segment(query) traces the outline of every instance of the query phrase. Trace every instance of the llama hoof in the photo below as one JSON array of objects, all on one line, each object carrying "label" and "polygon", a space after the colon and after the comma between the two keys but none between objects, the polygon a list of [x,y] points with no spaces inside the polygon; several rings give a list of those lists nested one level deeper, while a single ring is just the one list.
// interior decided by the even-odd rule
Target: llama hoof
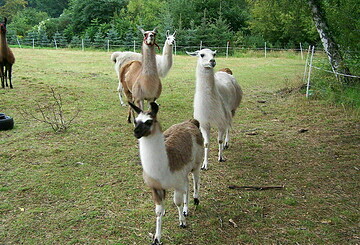
[{"label": "llama hoof", "polygon": [[188,216],[188,212],[187,211],[183,211],[183,214],[186,218]]},{"label": "llama hoof", "polygon": [[223,157],[220,157],[218,161],[221,162],[225,162],[227,160]]},{"label": "llama hoof", "polygon": [[151,244],[154,245],[162,245],[162,243],[157,240],[159,239],[155,239],[153,243]]},{"label": "llama hoof", "polygon": [[187,227],[186,224],[182,223],[180,225],[181,228],[186,228]]},{"label": "llama hoof", "polygon": [[203,164],[201,168],[201,170],[207,170],[208,168],[207,169],[207,164]]},{"label": "llama hoof", "polygon": [[199,205],[199,199],[198,198],[194,198],[194,205]]},{"label": "llama hoof", "polygon": [[224,151],[225,150],[229,148],[229,143],[225,143],[223,147]]}]

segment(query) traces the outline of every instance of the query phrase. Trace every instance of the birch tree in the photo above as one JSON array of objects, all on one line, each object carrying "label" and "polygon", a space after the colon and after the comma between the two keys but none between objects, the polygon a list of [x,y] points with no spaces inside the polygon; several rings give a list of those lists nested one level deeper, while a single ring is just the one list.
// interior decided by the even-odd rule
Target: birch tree
[{"label": "birch tree", "polygon": [[[308,3],[311,9],[312,17],[324,48],[325,52],[327,55],[331,66],[333,71],[336,75],[339,81],[343,83],[348,84],[354,82],[359,82],[359,79],[356,80],[351,78],[351,74],[349,69],[346,65],[343,58],[339,47],[335,41],[328,26],[321,3],[321,0],[308,0]],[[338,73],[344,74],[346,76],[338,75]]]}]

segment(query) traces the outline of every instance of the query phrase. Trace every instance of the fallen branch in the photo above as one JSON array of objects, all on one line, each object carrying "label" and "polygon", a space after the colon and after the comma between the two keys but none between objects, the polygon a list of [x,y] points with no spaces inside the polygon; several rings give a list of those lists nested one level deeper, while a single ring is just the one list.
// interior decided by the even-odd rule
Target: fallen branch
[{"label": "fallen branch", "polygon": [[261,187],[255,186],[243,186],[231,185],[227,188],[232,189],[243,189],[248,191],[257,190],[267,190],[274,189],[278,190],[283,189],[286,187],[284,186],[259,186]]}]

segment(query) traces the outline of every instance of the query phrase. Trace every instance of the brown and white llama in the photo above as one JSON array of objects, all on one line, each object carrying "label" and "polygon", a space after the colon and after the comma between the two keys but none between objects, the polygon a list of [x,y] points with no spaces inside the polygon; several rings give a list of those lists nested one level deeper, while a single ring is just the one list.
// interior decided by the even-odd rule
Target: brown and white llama
[{"label": "brown and white llama", "polygon": [[156,205],[155,211],[156,215],[156,231],[152,245],[156,245],[160,244],[161,235],[162,217],[165,213],[163,204],[165,197],[165,191],[168,189],[174,189],[174,202],[178,209],[180,226],[182,228],[186,227],[186,217],[188,214],[188,196],[189,182],[188,175],[192,172],[194,185],[194,204],[199,205],[199,190],[200,168],[204,152],[203,145],[203,138],[199,129],[199,122],[194,119],[178,124],[172,126],[162,133],[160,122],[157,121],[158,106],[155,102],[150,103],[151,110],[145,112],[130,102],[130,105],[138,115],[135,119],[135,124],[134,135],[139,141],[139,146],[144,182],[151,188],[154,201]]},{"label": "brown and white llama", "polygon": [[[160,78],[165,78],[172,66],[173,62],[173,46],[175,42],[176,31],[171,35],[168,29],[166,33],[166,39],[164,44],[163,49],[162,55],[156,55],[157,68],[158,72]],[[114,52],[111,56],[111,60],[115,63],[114,66],[118,79],[119,77],[119,73],[120,67],[128,62],[133,60],[137,60],[141,61],[143,54],[129,51],[124,52]],[[117,89],[119,97],[120,103],[123,107],[126,105],[122,99],[123,89],[121,82],[119,80],[119,84]]]},{"label": "brown and white llama", "polygon": [[[5,17],[3,22],[0,23],[0,72],[2,88],[8,87],[13,88],[12,81],[12,67],[15,62],[15,58],[14,55],[9,47],[7,43],[6,35],[7,29],[6,31],[7,18]],[[8,82],[8,78],[9,80],[9,85]]]},{"label": "brown and white llama", "polygon": [[[156,60],[156,56],[155,47],[159,47],[156,43],[156,30],[150,31],[145,31],[142,29],[140,29],[144,37],[142,47],[142,61],[131,61],[121,66],[119,72],[120,80],[125,94],[129,102],[132,102],[136,105],[142,109],[144,109],[144,100],[146,100],[150,103],[155,101],[160,95],[162,90],[162,86],[161,81],[158,74]],[[132,122],[131,121],[132,109],[129,107],[128,123]]]}]

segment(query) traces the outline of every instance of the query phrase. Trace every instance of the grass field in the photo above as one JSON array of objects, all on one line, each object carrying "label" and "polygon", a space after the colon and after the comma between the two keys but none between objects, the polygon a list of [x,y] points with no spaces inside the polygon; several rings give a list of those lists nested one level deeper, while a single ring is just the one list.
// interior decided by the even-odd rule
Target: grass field
[{"label": "grass field", "polygon": [[[142,182],[142,170],[139,162],[137,142],[132,134],[133,126],[126,123],[127,108],[120,107],[116,91],[117,83],[109,53],[53,50],[13,49],[17,59],[14,67],[13,90],[0,90],[0,111],[15,118],[15,128],[10,131],[0,131],[0,244],[151,244],[150,234],[155,232],[155,214],[149,191]],[[290,92],[301,84],[303,61],[292,55],[272,57],[266,58],[217,58],[217,68],[230,67],[244,91],[244,99],[234,120],[231,148],[224,153],[228,160],[224,163],[216,163],[216,132],[212,131],[209,171],[202,172],[200,206],[196,209],[191,205],[187,229],[178,228],[177,209],[172,202],[172,194],[168,195],[166,203],[167,213],[163,221],[163,244],[360,244],[359,214],[360,120],[344,112],[343,108],[333,106],[317,100],[308,100],[299,92]],[[159,119],[164,129],[192,117],[192,107],[196,61],[193,57],[176,56],[174,65],[167,78],[163,80],[163,93],[158,101],[160,105]],[[36,114],[36,103],[43,104],[50,98],[50,87],[62,96],[65,116],[69,116],[78,109],[82,110],[68,131],[55,134],[48,125],[34,120],[20,111]],[[228,185],[271,186],[285,186],[280,190],[252,191],[228,189]]]}]

